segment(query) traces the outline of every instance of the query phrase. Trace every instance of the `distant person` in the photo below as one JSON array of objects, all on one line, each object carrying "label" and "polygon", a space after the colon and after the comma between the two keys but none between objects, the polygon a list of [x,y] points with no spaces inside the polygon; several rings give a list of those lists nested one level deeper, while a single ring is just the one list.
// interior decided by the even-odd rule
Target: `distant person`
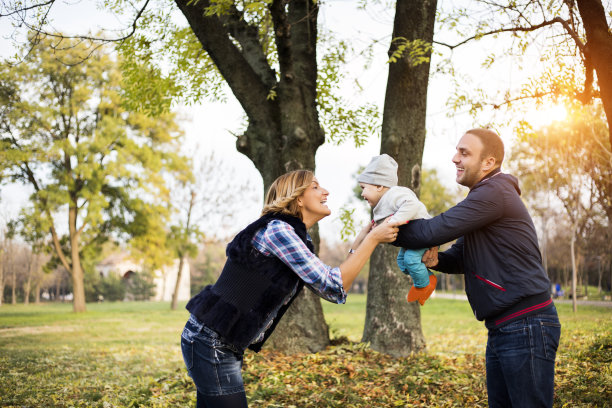
[{"label": "distant person", "polygon": [[[471,189],[465,199],[447,211],[428,220],[414,220],[401,227],[398,238],[394,245],[411,248],[434,247],[422,257],[427,266],[441,272],[464,274],[466,293],[477,320],[485,321],[488,332],[486,359],[488,401],[490,407],[553,407],[554,368],[561,327],[550,293],[550,282],[542,265],[535,228],[525,206],[521,200],[517,178],[500,171],[504,155],[503,141],[495,132],[487,129],[472,129],[463,134],[456,147],[456,153],[452,160],[456,167],[456,182]],[[438,253],[437,246],[457,239],[456,243],[446,251]]]},{"label": "distant person", "polygon": [[391,223],[384,223],[375,228],[365,227],[357,237],[347,258],[339,267],[333,268],[324,264],[313,252],[313,244],[306,230],[331,213],[326,203],[329,192],[321,187],[311,171],[299,170],[284,174],[273,182],[267,193],[261,217],[241,231],[228,245],[226,251],[228,258],[221,274],[216,283],[206,287],[189,301],[186,307],[191,314],[181,335],[181,345],[184,361],[197,389],[197,407],[216,407],[238,408],[247,406],[241,371],[244,350],[248,348],[256,352],[260,350],[289,306],[305,285],[326,300],[336,303],[344,303],[351,284],[379,243],[395,241],[398,227]]},{"label": "distant person", "polygon": [[[361,195],[373,209],[373,221],[377,224],[386,219],[399,224],[404,224],[410,220],[417,218],[431,218],[424,204],[420,201],[412,190],[406,187],[398,186],[398,178],[397,174],[398,164],[393,158],[386,154],[373,157],[368,165],[357,179],[362,190]],[[422,261],[422,257],[427,248],[415,250],[401,248],[398,254],[397,263],[401,271],[411,276],[413,283],[407,297],[408,302],[418,301],[422,306],[436,288],[437,280],[434,274],[430,272]]]}]

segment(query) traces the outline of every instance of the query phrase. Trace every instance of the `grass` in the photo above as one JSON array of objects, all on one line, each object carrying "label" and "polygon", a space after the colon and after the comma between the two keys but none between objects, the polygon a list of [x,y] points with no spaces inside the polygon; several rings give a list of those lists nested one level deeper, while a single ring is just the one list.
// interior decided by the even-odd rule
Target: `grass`
[{"label": "grass", "polygon": [[[131,302],[88,304],[88,313],[74,315],[70,304],[6,305],[0,306],[0,407],[193,407],[195,399],[194,386],[185,374],[178,339],[188,313],[180,306],[178,311],[170,311],[167,303]],[[395,360],[370,349],[364,344],[354,343],[331,347],[321,353],[290,356],[268,351],[257,354],[248,352],[245,356],[244,376],[250,405],[256,407],[486,406],[486,389],[484,381],[484,348],[487,331],[474,318],[466,301],[432,298],[422,309],[422,326],[428,345],[428,353]],[[555,407],[599,407],[612,406],[612,308],[580,307],[574,316],[570,305],[562,304],[558,306],[563,329],[557,364]],[[356,343],[360,340],[365,312],[365,295],[351,294],[346,305],[323,304],[332,337],[345,336]]]}]

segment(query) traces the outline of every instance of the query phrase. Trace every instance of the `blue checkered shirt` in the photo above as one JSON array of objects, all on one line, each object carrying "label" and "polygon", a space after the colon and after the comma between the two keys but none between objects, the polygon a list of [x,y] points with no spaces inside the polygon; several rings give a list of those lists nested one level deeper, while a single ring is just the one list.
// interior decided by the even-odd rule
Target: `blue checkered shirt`
[{"label": "blue checkered shirt", "polygon": [[273,220],[255,234],[252,241],[253,246],[260,252],[267,256],[276,256],[291,269],[312,289],[321,297],[331,302],[340,304],[345,303],[347,294],[344,290],[340,269],[337,267],[333,268],[325,264],[314,254],[308,248],[295,232],[292,226],[283,221]]}]

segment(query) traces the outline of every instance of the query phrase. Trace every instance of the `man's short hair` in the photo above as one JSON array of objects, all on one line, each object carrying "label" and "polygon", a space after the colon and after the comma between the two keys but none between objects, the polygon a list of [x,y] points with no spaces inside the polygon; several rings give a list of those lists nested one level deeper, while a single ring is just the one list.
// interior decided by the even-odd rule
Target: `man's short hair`
[{"label": "man's short hair", "polygon": [[471,134],[479,138],[483,145],[483,149],[481,155],[482,160],[490,156],[496,159],[496,167],[501,167],[504,157],[504,145],[500,136],[495,132],[489,129],[481,128],[474,128],[466,132],[466,134]]}]

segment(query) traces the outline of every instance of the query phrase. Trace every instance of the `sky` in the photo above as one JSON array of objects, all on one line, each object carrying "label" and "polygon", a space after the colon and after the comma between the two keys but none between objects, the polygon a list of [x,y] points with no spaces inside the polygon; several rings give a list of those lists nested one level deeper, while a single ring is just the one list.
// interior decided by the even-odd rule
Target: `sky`
[{"label": "sky", "polygon": [[[365,48],[367,41],[379,39],[382,45],[377,49],[372,67],[365,72],[357,59],[347,67],[349,80],[343,86],[343,95],[357,105],[366,101],[377,103],[382,114],[388,69],[386,52],[392,31],[394,8],[381,8],[367,12],[358,11],[354,1],[344,0],[325,1],[319,13],[319,25],[330,27],[342,37],[350,40],[356,49]],[[260,175],[250,160],[236,151],[234,134],[241,132],[244,114],[238,103],[228,91],[228,102],[203,103],[177,109],[182,116],[181,125],[185,131],[187,151],[192,151],[199,145],[202,156],[212,151],[237,171],[239,176],[258,186],[262,184]],[[359,149],[348,142],[338,146],[328,143],[320,147],[316,156],[316,175],[319,181],[330,193],[328,203],[333,214],[319,223],[321,236],[325,239],[338,241],[341,224],[338,220],[339,209],[350,202],[355,182],[353,176],[360,166],[365,166],[380,150],[380,133],[374,135]],[[452,89],[450,79],[434,74],[429,83],[426,129],[427,135],[423,158],[423,167],[437,170],[440,180],[450,188],[455,188],[455,168],[451,161],[456,143],[463,132],[474,125],[472,118],[466,113],[457,113],[449,117],[446,103]],[[472,74],[475,86],[513,87],[519,85],[525,74],[511,64],[500,64],[492,70],[483,70],[480,65],[494,44],[489,41],[481,41],[455,50],[453,57],[461,71]],[[89,1],[57,3],[54,27],[66,32],[76,33],[95,32],[99,28],[118,27],[125,23],[95,9]],[[26,197],[24,188],[12,186],[1,191],[0,216],[9,217],[15,214]],[[244,206],[244,211],[235,215],[236,232],[258,216],[262,202]],[[366,223],[368,215],[363,205],[353,200],[348,206],[356,208],[358,223]],[[0,43],[0,56],[5,57],[11,52],[10,43],[3,38]],[[500,134],[508,146],[513,142],[510,131]],[[534,121],[551,115],[539,113],[533,116]],[[359,92],[354,80],[359,82],[363,90]],[[6,24],[0,32],[6,38]],[[433,57],[432,66],[438,61]]]}]

